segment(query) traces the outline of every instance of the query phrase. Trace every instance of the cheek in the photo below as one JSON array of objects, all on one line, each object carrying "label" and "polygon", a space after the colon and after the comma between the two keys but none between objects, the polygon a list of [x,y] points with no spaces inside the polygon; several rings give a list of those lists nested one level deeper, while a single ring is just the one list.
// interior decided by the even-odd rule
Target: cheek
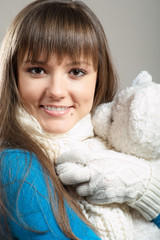
[{"label": "cheek", "polygon": [[37,88],[35,88],[32,86],[28,84],[29,85],[25,84],[23,84],[21,85],[23,86],[19,85],[19,91],[22,101],[22,102],[27,103],[33,103],[38,100],[39,93]]},{"label": "cheek", "polygon": [[24,87],[24,85],[20,86],[22,85],[19,85],[19,91],[20,95],[23,99],[27,99],[31,98],[32,100],[32,94],[33,96],[32,92],[32,88],[31,90],[28,86]]},{"label": "cheek", "polygon": [[86,91],[84,91],[83,95],[83,99],[86,103],[90,104],[88,103],[92,104],[94,97],[95,89],[93,88],[88,88],[90,89],[86,89]]},{"label": "cheek", "polygon": [[93,104],[94,97],[95,91],[95,81],[91,81],[93,82],[89,82],[83,86],[83,90],[82,88],[81,91],[79,87],[79,93],[78,91],[77,96],[79,96],[79,102],[83,103],[84,105],[84,107],[91,109],[91,108]]},{"label": "cheek", "polygon": [[36,81],[34,82],[29,79],[25,77],[21,76],[19,79],[18,85],[18,89],[23,102],[27,103],[31,103],[38,100],[40,97],[40,85],[36,84],[35,85]]},{"label": "cheek", "polygon": [[30,78],[26,72],[20,68],[19,72],[18,73],[18,88],[20,95],[24,98],[31,96],[35,94],[36,95],[38,91],[38,87],[40,86],[39,81],[37,81],[34,79]]},{"label": "cheek", "polygon": [[84,91],[86,95],[87,98],[88,96],[88,99],[93,99],[95,91],[96,84],[97,78],[97,74],[95,71],[92,75],[87,78],[84,84],[85,84],[84,89]]},{"label": "cheek", "polygon": [[97,78],[92,78],[94,79],[90,82],[88,84],[85,88],[84,95],[84,99],[89,102],[92,103],[93,103],[95,93],[96,79]]}]

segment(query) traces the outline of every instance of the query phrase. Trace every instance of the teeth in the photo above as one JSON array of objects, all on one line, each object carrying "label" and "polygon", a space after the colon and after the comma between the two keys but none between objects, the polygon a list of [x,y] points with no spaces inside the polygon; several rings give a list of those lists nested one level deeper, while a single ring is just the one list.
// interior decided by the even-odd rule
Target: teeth
[{"label": "teeth", "polygon": [[48,106],[44,106],[42,107],[48,110],[55,111],[62,111],[68,109],[68,107],[56,107]]}]

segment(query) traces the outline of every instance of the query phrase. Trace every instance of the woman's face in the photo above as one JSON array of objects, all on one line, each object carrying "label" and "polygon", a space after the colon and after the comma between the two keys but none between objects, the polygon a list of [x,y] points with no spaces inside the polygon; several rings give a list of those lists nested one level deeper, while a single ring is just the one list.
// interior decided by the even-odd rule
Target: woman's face
[{"label": "woman's face", "polygon": [[33,63],[29,62],[24,58],[23,62],[18,66],[18,88],[24,105],[27,111],[33,115],[40,123],[43,129],[48,132],[58,134],[64,133],[68,131],[81,119],[90,112],[93,104],[97,75],[97,71],[93,69],[92,61],[85,62],[82,58],[79,62],[74,62],[66,58],[59,64],[55,56],[52,56],[47,64],[43,59],[42,55],[39,60]]}]

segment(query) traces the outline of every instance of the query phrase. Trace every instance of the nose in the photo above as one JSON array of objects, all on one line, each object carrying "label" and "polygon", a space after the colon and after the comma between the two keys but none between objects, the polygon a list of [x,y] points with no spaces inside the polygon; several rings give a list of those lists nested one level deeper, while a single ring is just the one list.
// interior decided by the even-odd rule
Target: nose
[{"label": "nose", "polygon": [[46,92],[47,96],[51,98],[58,99],[64,98],[67,94],[67,87],[66,80],[64,75],[58,72],[54,72],[56,73],[51,74],[48,80],[48,82]]}]

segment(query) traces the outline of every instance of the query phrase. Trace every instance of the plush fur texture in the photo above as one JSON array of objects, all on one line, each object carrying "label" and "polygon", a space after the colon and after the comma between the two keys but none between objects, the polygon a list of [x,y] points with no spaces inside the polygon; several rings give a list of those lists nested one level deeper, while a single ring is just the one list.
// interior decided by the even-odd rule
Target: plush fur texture
[{"label": "plush fur texture", "polygon": [[149,160],[156,160],[160,158],[160,113],[159,109],[160,101],[160,84],[153,82],[151,76],[147,71],[142,71],[133,82],[133,85],[120,92],[116,99],[110,103],[103,104],[99,106],[96,110],[92,120],[94,126],[94,130],[96,134],[106,140],[110,146],[114,148],[118,151],[129,154]]}]

